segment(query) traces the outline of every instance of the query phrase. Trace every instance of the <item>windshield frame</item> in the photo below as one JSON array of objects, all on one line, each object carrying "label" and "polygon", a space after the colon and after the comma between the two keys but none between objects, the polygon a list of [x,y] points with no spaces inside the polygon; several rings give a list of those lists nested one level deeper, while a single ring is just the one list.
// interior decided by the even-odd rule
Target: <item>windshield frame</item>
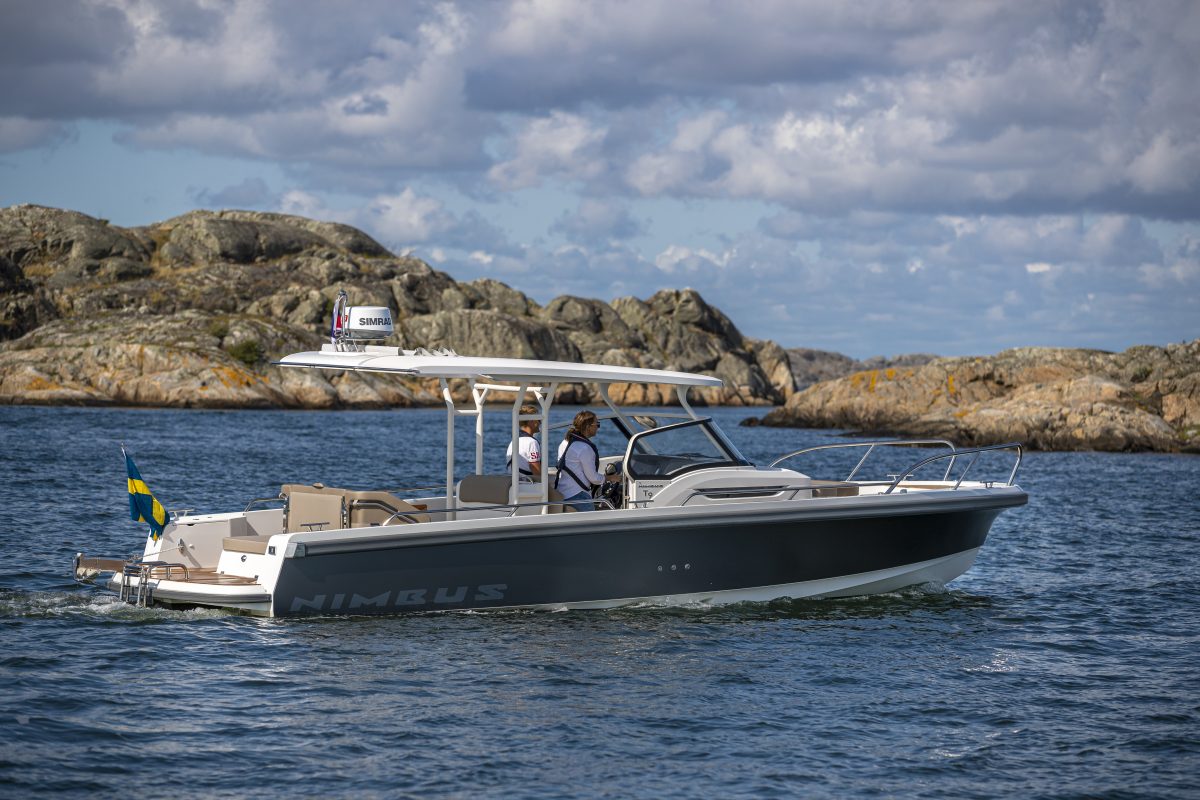
[{"label": "windshield frame", "polygon": [[[723,434],[710,417],[701,417],[674,424],[640,431],[631,436],[625,452],[623,467],[626,474],[631,480],[672,480],[691,471],[711,468],[753,466]],[[691,464],[663,474],[638,476],[632,468],[634,449],[643,439],[690,426],[699,426],[715,448],[726,456],[725,460]],[[654,455],[654,447],[644,446],[644,450]]]}]

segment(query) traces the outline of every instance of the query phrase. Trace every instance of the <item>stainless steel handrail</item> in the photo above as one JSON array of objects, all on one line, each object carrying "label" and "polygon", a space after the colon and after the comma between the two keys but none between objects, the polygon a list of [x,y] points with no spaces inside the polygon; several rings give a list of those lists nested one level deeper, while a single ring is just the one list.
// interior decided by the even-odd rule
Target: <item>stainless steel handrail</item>
[{"label": "stainless steel handrail", "polygon": [[[534,501],[512,504],[474,505],[467,507],[459,507],[452,509],[428,509],[418,512],[424,514],[433,514],[437,513],[448,514],[454,512],[460,513],[466,511],[506,509],[512,509],[511,517],[516,515],[517,510],[528,507],[535,508],[569,504],[564,500],[553,500],[551,501]],[[604,504],[610,510],[618,510],[607,498],[598,497],[592,498],[592,502]],[[383,526],[390,524],[394,519],[411,514],[411,512],[398,512],[390,517],[384,522]]]},{"label": "stainless steel handrail", "polygon": [[982,452],[1016,449],[1016,460],[1006,485],[1012,486],[1022,460],[1023,451],[1021,443],[1014,442],[1009,443],[956,450],[952,453],[938,454],[925,459],[915,464],[894,480],[883,494],[890,494],[906,479],[919,469],[928,464],[948,457],[952,459],[958,456],[974,454],[967,466],[959,476],[953,488],[957,490],[967,474]]},{"label": "stainless steel handrail", "polygon": [[[393,494],[397,494],[409,492],[420,492],[425,491],[444,492],[445,486],[436,486],[432,487],[420,487],[389,489],[381,490],[387,493]],[[287,496],[282,495],[271,497],[257,498],[250,500],[244,509],[243,513],[247,512],[257,505],[273,502],[286,502]]]},{"label": "stainless steel handrail", "polygon": [[947,480],[953,467],[953,458],[956,451],[955,445],[950,441],[942,439],[907,439],[903,440],[884,440],[869,442],[860,442],[831,444],[809,447],[779,457],[767,466],[774,467],[791,458],[808,453],[822,450],[845,449],[860,447],[869,448],[844,480],[849,481],[855,476],[872,453],[876,447],[887,446],[909,446],[940,445],[948,448],[953,452],[942,456],[950,455],[951,460],[947,467],[943,480]]},{"label": "stainless steel handrail", "polygon": [[281,495],[280,496],[260,498],[256,498],[249,501],[242,513],[249,512],[253,506],[270,502],[284,502],[287,498]]},{"label": "stainless steel handrail", "polygon": [[419,521],[412,515],[424,513],[421,509],[407,510],[398,510],[390,504],[374,500],[356,500],[350,504],[348,512],[352,514],[355,509],[374,509],[391,512],[392,513],[387,522],[399,517],[406,519],[408,523],[416,523]]},{"label": "stainless steel handrail", "polygon": [[160,576],[164,579],[173,580],[172,575],[175,570],[182,570],[185,583],[190,580],[189,568],[183,564],[156,560],[140,562],[142,566],[146,568],[149,578],[155,578],[154,574],[155,570],[161,570],[165,572],[165,576]]}]

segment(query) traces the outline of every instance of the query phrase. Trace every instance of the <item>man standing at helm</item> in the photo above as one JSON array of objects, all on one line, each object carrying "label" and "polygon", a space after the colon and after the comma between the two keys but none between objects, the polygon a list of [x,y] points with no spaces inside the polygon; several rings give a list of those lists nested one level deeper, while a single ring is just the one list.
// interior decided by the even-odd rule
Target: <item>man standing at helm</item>
[{"label": "man standing at helm", "polygon": [[[523,482],[540,482],[542,474],[542,462],[539,442],[537,436],[540,429],[540,419],[528,419],[520,421],[518,443],[518,468]],[[519,414],[522,416],[539,414],[538,408],[530,404],[520,406]],[[507,468],[511,471],[512,461],[512,443],[510,442],[507,451]]]}]

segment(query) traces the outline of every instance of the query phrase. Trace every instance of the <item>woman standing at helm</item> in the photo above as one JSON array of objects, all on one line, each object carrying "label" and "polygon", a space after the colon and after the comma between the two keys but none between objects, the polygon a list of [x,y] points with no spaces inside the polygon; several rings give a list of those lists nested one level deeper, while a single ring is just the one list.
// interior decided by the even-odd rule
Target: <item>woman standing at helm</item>
[{"label": "woman standing at helm", "polygon": [[555,487],[565,498],[564,503],[570,505],[578,511],[594,511],[595,507],[592,501],[592,487],[601,485],[605,480],[599,469],[599,459],[598,450],[591,440],[599,430],[600,423],[593,411],[584,410],[576,415],[558,451],[558,470]]}]

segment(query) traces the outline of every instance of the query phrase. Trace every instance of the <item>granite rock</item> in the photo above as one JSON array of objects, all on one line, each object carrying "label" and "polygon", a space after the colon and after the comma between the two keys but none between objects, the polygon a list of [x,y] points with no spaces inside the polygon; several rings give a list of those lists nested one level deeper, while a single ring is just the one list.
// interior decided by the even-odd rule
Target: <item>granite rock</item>
[{"label": "granite rock", "polygon": [[934,354],[908,354],[890,357],[876,356],[862,360],[856,360],[840,353],[806,348],[790,348],[786,351],[796,390],[802,390],[818,382],[847,376],[855,372],[895,368],[902,368],[920,366],[936,358]]},{"label": "granite rock", "polygon": [[[196,211],[158,223],[127,229],[72,211],[26,205],[0,209],[0,403],[64,403],[231,407],[349,408],[442,403],[438,384],[391,377],[279,369],[269,362],[289,352],[320,347],[338,289],[345,289],[354,304],[391,307],[402,347],[452,347],[457,352],[709,372],[727,380],[724,388],[693,393],[696,403],[766,404],[782,401],[792,389],[791,375],[779,369],[781,347],[746,340],[724,315],[691,290],[658,293],[645,302],[630,297],[610,305],[598,300],[563,296],[542,307],[521,292],[490,278],[463,284],[415,258],[393,255],[360,230],[295,216],[244,211]],[[660,387],[613,386],[618,402],[674,403],[674,392]],[[598,400],[586,387],[563,386],[558,399],[593,403]]]},{"label": "granite rock", "polygon": [[786,405],[771,412],[761,421],[764,425],[844,428],[875,434],[945,437],[965,446],[1020,441],[1033,448],[1050,450],[1175,451],[1200,452],[1200,339],[1165,347],[1139,346],[1120,353],[1078,349],[1018,348],[989,357],[939,358],[920,366],[860,371],[843,378],[821,382],[793,395]]}]

